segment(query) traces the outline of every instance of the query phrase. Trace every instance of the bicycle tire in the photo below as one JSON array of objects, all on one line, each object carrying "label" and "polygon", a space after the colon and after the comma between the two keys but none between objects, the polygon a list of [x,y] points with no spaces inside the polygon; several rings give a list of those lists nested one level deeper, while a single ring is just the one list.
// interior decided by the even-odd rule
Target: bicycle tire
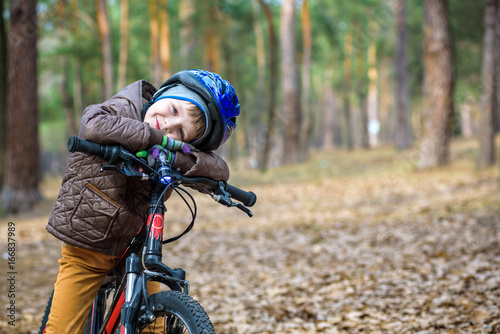
[{"label": "bicycle tire", "polygon": [[[46,329],[47,324],[49,315],[50,315],[51,307],[54,293],[53,289],[48,300],[47,305],[45,308],[43,317],[42,318],[41,323],[38,334],[43,334]],[[90,326],[89,319],[91,315],[90,313],[87,320],[85,328],[84,333],[87,334],[90,332]]]},{"label": "bicycle tire", "polygon": [[48,300],[47,305],[44,311],[44,314],[42,318],[41,325],[39,330],[39,334],[43,334],[46,328],[47,323],[50,312],[52,302],[54,291],[53,289]]},{"label": "bicycle tire", "polygon": [[[164,334],[215,334],[215,331],[207,313],[199,303],[191,297],[181,292],[175,291],[163,291],[158,293],[151,295],[151,304],[154,308],[154,314],[156,318],[163,318],[163,321],[165,329]],[[39,334],[43,334],[49,317],[54,292],[53,290],[50,296],[42,318]],[[155,333],[154,323],[151,325],[141,326],[137,329],[139,333]],[[172,329],[171,322],[178,318],[183,325],[182,331],[177,329]],[[88,319],[83,333],[89,333],[89,323]]]},{"label": "bicycle tire", "polygon": [[[153,312],[156,318],[163,318],[164,334],[216,334],[213,325],[208,315],[201,305],[190,296],[178,291],[162,291],[150,296],[151,304],[154,308]],[[158,320],[154,323],[137,328],[139,333],[157,333],[157,328]],[[178,320],[176,324],[174,326],[174,320]]]}]

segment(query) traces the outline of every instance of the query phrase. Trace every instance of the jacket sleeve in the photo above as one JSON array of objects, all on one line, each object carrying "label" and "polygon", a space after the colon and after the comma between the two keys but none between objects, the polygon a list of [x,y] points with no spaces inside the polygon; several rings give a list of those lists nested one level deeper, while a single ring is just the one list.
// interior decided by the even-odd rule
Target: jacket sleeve
[{"label": "jacket sleeve", "polygon": [[176,152],[176,157],[173,168],[179,168],[184,175],[189,176],[199,176],[208,177],[218,181],[228,181],[230,174],[228,165],[223,159],[214,153],[210,152],[193,151],[191,155],[187,155],[181,152]]},{"label": "jacket sleeve", "polygon": [[97,105],[91,105],[86,108],[82,117],[79,135],[80,138],[101,144],[119,144],[131,152],[135,152],[152,146],[161,143],[162,135],[160,131],[156,129],[152,129],[148,124],[141,121],[138,117],[133,105],[129,103],[127,99],[116,97]]}]

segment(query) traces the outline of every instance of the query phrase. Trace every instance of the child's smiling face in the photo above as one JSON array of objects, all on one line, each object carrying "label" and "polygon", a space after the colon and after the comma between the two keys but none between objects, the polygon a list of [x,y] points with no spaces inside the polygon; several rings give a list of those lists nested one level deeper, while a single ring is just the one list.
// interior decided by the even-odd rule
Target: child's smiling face
[{"label": "child's smiling face", "polygon": [[191,116],[187,110],[187,107],[192,103],[182,100],[168,98],[164,98],[154,102],[145,114],[144,122],[146,122],[153,128],[160,130],[163,134],[172,139],[188,142],[193,141],[196,137],[196,128],[194,122],[194,117]]}]

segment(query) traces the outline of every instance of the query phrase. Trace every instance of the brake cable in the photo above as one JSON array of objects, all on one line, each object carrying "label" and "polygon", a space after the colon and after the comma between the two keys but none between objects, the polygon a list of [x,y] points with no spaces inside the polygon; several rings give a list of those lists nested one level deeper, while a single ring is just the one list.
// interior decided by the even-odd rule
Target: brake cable
[{"label": "brake cable", "polygon": [[[177,193],[184,202],[188,208],[191,214],[192,219],[190,223],[186,229],[180,234],[176,236],[163,241],[162,243],[165,244],[173,242],[179,239],[183,236],[189,232],[190,232],[194,225],[197,214],[197,208],[196,203],[193,196],[185,189],[181,188],[180,187],[176,185],[172,185],[172,189]],[[180,191],[184,191],[183,192],[188,195],[191,200],[194,207],[194,212],[193,209],[186,199],[183,194],[180,193]]]}]

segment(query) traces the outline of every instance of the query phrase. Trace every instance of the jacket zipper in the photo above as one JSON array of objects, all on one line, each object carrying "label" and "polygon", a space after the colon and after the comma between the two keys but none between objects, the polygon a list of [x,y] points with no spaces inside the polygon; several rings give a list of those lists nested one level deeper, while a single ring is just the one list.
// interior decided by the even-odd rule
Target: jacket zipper
[{"label": "jacket zipper", "polygon": [[128,222],[117,240],[114,244],[112,250],[113,254],[118,246],[123,243],[122,238],[123,240],[123,237],[127,236],[128,232],[131,228],[134,216],[134,212],[132,203],[131,202],[131,197],[129,197],[132,182],[127,182],[126,198],[126,202],[128,206],[131,211],[131,216]]},{"label": "jacket zipper", "polygon": [[95,191],[108,200],[113,203],[120,208],[121,208],[121,205],[106,195],[95,186],[89,182],[87,182],[87,185],[93,189]]}]

